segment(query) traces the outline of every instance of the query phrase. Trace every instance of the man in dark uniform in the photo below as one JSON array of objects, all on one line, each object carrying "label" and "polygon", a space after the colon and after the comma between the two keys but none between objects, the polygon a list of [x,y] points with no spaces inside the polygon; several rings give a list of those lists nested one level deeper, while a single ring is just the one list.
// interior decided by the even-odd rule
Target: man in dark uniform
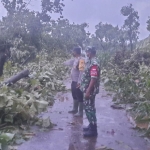
[{"label": "man in dark uniform", "polygon": [[85,66],[85,70],[84,71],[81,79],[81,83],[80,88],[81,90],[84,94],[83,105],[84,103],[84,108],[87,118],[89,122],[89,126],[83,129],[85,138],[86,137],[97,136],[97,121],[96,117],[95,100],[95,95],[99,93],[100,77],[100,64],[97,59],[96,56],[96,51],[94,47],[88,47],[86,51],[86,56],[87,54],[88,59]]}]

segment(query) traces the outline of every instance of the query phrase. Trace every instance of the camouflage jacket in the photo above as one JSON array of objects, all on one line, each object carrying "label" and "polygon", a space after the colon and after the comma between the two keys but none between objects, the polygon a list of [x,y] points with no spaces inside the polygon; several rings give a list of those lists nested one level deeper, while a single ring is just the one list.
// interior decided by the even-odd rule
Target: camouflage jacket
[{"label": "camouflage jacket", "polygon": [[81,81],[81,83],[80,88],[83,93],[85,93],[90,83],[91,79],[90,71],[91,67],[96,65],[97,67],[98,65],[98,74],[99,74],[97,78],[97,81],[95,85],[93,90],[92,91],[91,95],[95,95],[99,93],[100,78],[100,66],[99,62],[96,57],[94,58],[90,59],[92,60],[89,59],[86,63],[85,69],[82,76]]}]

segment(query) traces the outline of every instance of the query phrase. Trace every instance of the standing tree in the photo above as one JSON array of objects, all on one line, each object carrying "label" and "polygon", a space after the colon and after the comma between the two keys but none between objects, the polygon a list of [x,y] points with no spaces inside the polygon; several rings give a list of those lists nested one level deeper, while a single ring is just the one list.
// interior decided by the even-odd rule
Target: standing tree
[{"label": "standing tree", "polygon": [[62,16],[63,8],[65,5],[61,2],[64,0],[41,0],[42,11],[39,13],[38,14],[43,22],[49,22],[51,18],[50,14],[53,13],[60,13]]},{"label": "standing tree", "polygon": [[134,7],[133,9],[132,4],[128,5],[130,6],[123,6],[121,10],[121,13],[122,15],[127,17],[124,22],[123,28],[126,32],[128,38],[129,44],[130,42],[130,47],[131,51],[132,51],[134,47],[134,43],[137,42],[138,38],[139,31],[138,30],[140,25],[139,20],[138,12],[134,10]]},{"label": "standing tree", "polygon": [[[41,2],[41,11],[37,12],[28,8],[28,4],[33,0],[1,0],[1,2],[6,10],[7,12],[7,16],[3,17],[0,21],[0,70],[3,70],[2,64],[6,61],[5,52],[7,50],[4,46],[4,48],[1,47],[1,41],[7,42],[11,42],[13,46],[13,49],[11,49],[14,60],[19,63],[23,63],[30,54],[34,52],[35,53],[38,51],[42,50],[43,43],[42,36],[44,28],[44,25],[50,23],[51,21],[51,13],[58,13],[62,14],[63,9],[64,5],[61,0],[40,0]],[[19,51],[19,55],[15,55],[18,53]],[[0,74],[2,74],[2,71],[0,71]]]},{"label": "standing tree", "polygon": [[96,36],[97,40],[98,39],[101,46],[101,49],[105,51],[106,50],[112,51],[110,50],[116,50],[118,46],[119,40],[119,36],[118,36],[120,31],[119,30],[118,26],[115,27],[110,24],[103,24],[101,21],[99,24],[95,26],[96,30],[95,32]]},{"label": "standing tree", "polygon": [[149,17],[146,23],[147,23],[147,30],[150,31],[150,17]]},{"label": "standing tree", "polygon": [[59,19],[55,21],[53,19],[50,24],[46,24],[44,30],[47,32],[43,32],[43,39],[44,43],[48,43],[43,45],[47,46],[44,48],[47,49],[48,49],[48,47],[52,49],[56,49],[69,50],[73,47],[75,46],[79,46],[83,48],[84,41],[86,40],[87,34],[85,28],[87,28],[87,24],[86,23],[80,24],[72,24],[66,19]]}]

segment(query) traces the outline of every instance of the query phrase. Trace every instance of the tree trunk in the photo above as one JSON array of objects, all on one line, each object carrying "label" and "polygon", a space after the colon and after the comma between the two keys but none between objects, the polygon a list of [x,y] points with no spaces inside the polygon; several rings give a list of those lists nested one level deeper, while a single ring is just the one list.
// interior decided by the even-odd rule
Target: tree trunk
[{"label": "tree trunk", "polygon": [[133,46],[132,35],[132,29],[130,24],[130,31],[129,35],[130,45],[130,50],[132,51],[133,50]]},{"label": "tree trunk", "polygon": [[131,37],[130,40],[130,50],[133,51],[133,45]]},{"label": "tree trunk", "polygon": [[24,70],[15,75],[11,77],[11,78],[4,82],[4,84],[7,84],[8,86],[13,84],[17,82],[18,81],[23,78],[28,77],[29,73],[29,70]]},{"label": "tree trunk", "polygon": [[0,76],[4,75],[3,74],[3,70],[6,59],[6,58],[5,54],[0,53]]}]

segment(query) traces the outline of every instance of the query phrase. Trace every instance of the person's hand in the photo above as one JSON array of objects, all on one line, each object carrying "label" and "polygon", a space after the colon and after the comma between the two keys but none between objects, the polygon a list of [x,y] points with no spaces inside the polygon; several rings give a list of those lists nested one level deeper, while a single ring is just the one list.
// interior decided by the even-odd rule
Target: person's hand
[{"label": "person's hand", "polygon": [[90,92],[87,88],[85,95],[85,99],[89,99],[90,97]]},{"label": "person's hand", "polygon": [[76,88],[80,88],[80,83],[77,83],[77,84]]}]

